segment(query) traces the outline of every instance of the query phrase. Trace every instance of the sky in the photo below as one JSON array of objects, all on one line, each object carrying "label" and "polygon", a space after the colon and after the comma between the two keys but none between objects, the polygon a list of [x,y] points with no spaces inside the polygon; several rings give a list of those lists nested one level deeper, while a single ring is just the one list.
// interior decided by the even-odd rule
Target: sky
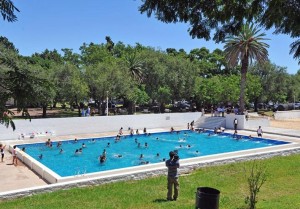
[{"label": "sky", "polygon": [[[21,55],[28,56],[36,52],[40,53],[47,49],[51,50],[56,49],[59,51],[63,48],[70,48],[75,52],[79,52],[79,47],[84,43],[105,43],[105,37],[110,36],[112,41],[116,43],[120,41],[127,45],[133,46],[137,43],[147,46],[162,50],[166,50],[167,48],[184,49],[188,54],[192,49],[205,47],[212,51],[217,48],[222,49],[224,45],[202,39],[192,39],[188,32],[189,25],[181,23],[171,24],[162,23],[153,17],[148,18],[146,14],[140,14],[138,8],[141,4],[141,0],[53,0],[49,1],[41,0],[13,0],[14,4],[21,11],[17,14],[18,22],[9,23],[0,19],[0,35],[8,38],[15,46],[19,51]],[[266,38],[271,39],[265,42],[271,46],[268,49],[270,61],[279,66],[286,67],[288,74],[295,74],[300,68],[297,61],[289,53],[290,48],[289,46],[294,40],[286,35],[273,35],[271,31],[266,31]]]}]

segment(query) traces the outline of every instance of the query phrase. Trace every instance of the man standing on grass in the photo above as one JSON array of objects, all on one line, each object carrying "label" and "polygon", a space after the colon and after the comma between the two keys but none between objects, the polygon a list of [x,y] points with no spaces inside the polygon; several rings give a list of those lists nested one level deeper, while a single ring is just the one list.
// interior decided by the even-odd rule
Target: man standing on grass
[{"label": "man standing on grass", "polygon": [[[166,166],[168,169],[168,181],[167,186],[168,190],[167,195],[167,200],[170,201],[176,201],[178,197],[179,185],[178,177],[179,179],[178,168],[180,167],[179,162],[179,156],[174,152],[172,151],[169,153],[170,159],[166,161]],[[172,199],[172,191],[174,185],[174,194]]]}]

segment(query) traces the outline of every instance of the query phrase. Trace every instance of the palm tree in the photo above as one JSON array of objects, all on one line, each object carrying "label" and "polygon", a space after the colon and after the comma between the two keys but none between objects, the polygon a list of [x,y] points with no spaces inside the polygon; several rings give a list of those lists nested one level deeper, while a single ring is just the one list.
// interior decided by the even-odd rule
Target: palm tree
[{"label": "palm tree", "polygon": [[7,20],[9,22],[13,22],[17,20],[17,18],[15,14],[15,11],[19,12],[18,8],[16,8],[11,0],[0,0],[0,12],[4,20]]},{"label": "palm tree", "polygon": [[229,67],[234,67],[241,63],[241,80],[240,85],[239,112],[242,113],[244,112],[245,102],[245,97],[246,77],[248,69],[249,64],[255,59],[258,63],[262,63],[268,60],[268,53],[267,49],[269,45],[261,41],[269,40],[265,38],[264,39],[265,33],[260,33],[260,29],[258,29],[252,25],[245,24],[247,25],[242,26],[242,30],[236,37],[232,36],[226,38],[224,48],[225,55],[225,59]]},{"label": "palm tree", "polygon": [[290,53],[290,54],[294,53],[294,59],[298,59],[298,61],[299,59],[298,64],[300,64],[300,39],[297,40],[290,45],[291,48]]},{"label": "palm tree", "polygon": [[126,55],[125,56],[125,62],[126,66],[130,73],[133,79],[139,83],[140,84],[143,80],[144,79],[143,75],[144,65],[143,61],[139,58],[137,57],[136,52],[137,51],[135,51],[130,53]]}]

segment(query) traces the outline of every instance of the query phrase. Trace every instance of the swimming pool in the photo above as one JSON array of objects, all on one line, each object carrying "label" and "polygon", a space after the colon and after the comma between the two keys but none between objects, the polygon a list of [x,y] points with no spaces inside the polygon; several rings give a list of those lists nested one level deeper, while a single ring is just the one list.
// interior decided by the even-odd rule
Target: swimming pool
[{"label": "swimming pool", "polygon": [[[76,142],[74,139],[63,141],[61,146],[57,147],[57,142],[52,142],[52,147],[48,147],[43,143],[20,145],[17,147],[20,149],[25,148],[27,154],[47,167],[60,176],[63,177],[73,176],[122,168],[132,167],[142,165],[147,163],[152,164],[162,162],[167,159],[169,151],[177,150],[181,160],[184,159],[237,151],[253,149],[281,145],[289,143],[281,141],[267,139],[255,138],[249,139],[246,135],[239,139],[233,138],[231,134],[223,133],[220,135],[215,135],[208,131],[201,133],[184,130],[178,133],[176,132],[172,133],[168,132],[156,133],[149,135],[144,134],[131,136],[122,136],[120,140],[116,142],[114,137],[109,137],[90,139],[81,139]],[[103,152],[105,148],[107,159],[104,163],[99,163],[99,157]],[[82,148],[82,153],[75,156],[75,149]],[[81,147],[84,142],[85,148]],[[42,155],[41,159],[38,157]],[[59,152],[63,149],[62,153]],[[142,159],[139,158],[143,155]]]}]

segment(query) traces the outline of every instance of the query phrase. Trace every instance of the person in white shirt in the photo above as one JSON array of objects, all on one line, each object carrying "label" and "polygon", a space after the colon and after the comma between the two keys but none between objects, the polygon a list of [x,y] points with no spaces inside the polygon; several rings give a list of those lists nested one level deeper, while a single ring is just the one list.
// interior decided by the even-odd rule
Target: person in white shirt
[{"label": "person in white shirt", "polygon": [[261,126],[259,126],[258,130],[257,128],[257,133],[258,137],[262,137],[263,132]]}]

